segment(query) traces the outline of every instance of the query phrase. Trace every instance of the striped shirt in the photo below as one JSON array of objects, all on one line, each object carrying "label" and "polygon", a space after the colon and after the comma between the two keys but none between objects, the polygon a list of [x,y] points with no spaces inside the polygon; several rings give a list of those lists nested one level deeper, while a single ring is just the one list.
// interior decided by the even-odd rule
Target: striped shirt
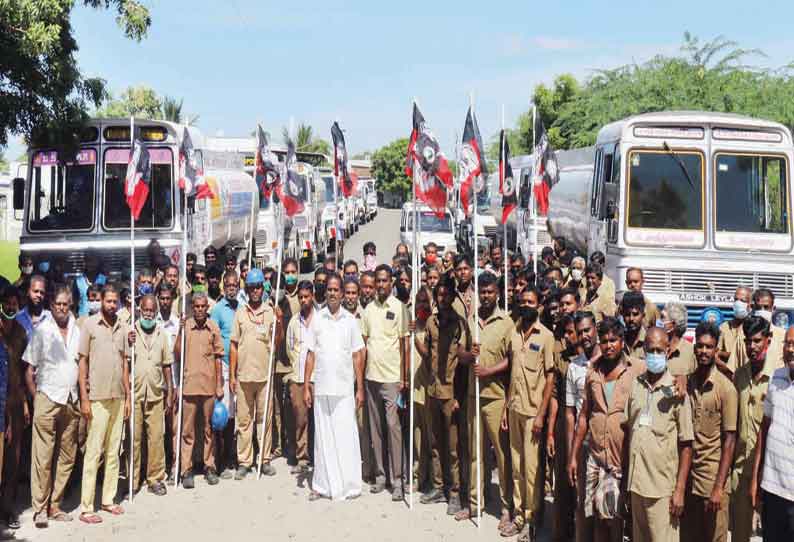
[{"label": "striped shirt", "polygon": [[769,385],[767,394],[764,404],[764,416],[770,419],[769,430],[767,436],[761,489],[790,501],[794,501],[794,458],[790,452],[794,444],[794,383],[789,369],[785,367],[775,370]]}]

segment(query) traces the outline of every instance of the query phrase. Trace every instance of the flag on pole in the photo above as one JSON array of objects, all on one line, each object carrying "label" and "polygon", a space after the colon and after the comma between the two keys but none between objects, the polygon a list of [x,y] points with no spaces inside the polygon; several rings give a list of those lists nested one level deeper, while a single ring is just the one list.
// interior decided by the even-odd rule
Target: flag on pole
[{"label": "flag on pole", "polygon": [[261,125],[257,125],[257,143],[255,157],[255,181],[261,193],[268,199],[274,189],[280,182],[279,166],[278,159],[275,153],[271,150],[267,135],[262,128]]},{"label": "flag on pole", "polygon": [[534,171],[533,190],[540,215],[547,215],[549,203],[549,193],[551,189],[559,180],[559,168],[556,156],[550,143],[542,121],[539,115],[536,118],[534,129],[536,136],[537,144],[534,150],[534,160],[535,164]]},{"label": "flag on pole", "polygon": [[475,114],[470,106],[467,113],[460,152],[459,163],[462,181],[460,189],[461,201],[465,215],[470,216],[469,206],[474,202],[475,192],[479,194],[485,187],[485,179],[487,175],[487,166],[482,157],[483,146]]},{"label": "flag on pole", "polygon": [[135,220],[138,220],[142,209],[146,202],[149,192],[149,185],[151,178],[151,170],[150,155],[148,150],[139,139],[135,139],[125,178],[125,193],[128,206]]},{"label": "flag on pole", "polygon": [[502,197],[502,224],[505,224],[510,214],[515,208],[517,204],[516,185],[514,180],[512,168],[510,164],[510,153],[506,129],[501,129],[500,136],[499,156],[500,162],[499,170],[500,180],[499,190]]},{"label": "flag on pole", "polygon": [[348,198],[355,194],[357,187],[357,175],[351,172],[348,161],[348,154],[346,149],[346,145],[343,133],[337,122],[333,123],[331,131],[334,148],[334,171],[335,175],[339,181],[341,190],[344,197]]},{"label": "flag on pole", "polygon": [[286,182],[280,182],[276,184],[275,189],[279,199],[283,205],[287,215],[291,217],[303,211],[306,198],[306,179],[297,172],[297,157],[294,143],[291,139],[288,141],[286,159],[284,165],[284,172],[282,177]]},{"label": "flag on pole", "polygon": [[443,213],[446,207],[447,195],[447,188],[451,188],[453,184],[453,176],[446,159],[435,137],[429,129],[416,103],[413,105],[413,127],[409,143],[406,160],[406,174],[413,179],[415,195],[418,199],[426,203],[437,213]]},{"label": "flag on pole", "polygon": [[189,132],[186,126],[183,131],[183,135],[179,151],[179,165],[180,169],[179,186],[185,193],[187,197],[194,197],[198,199],[209,198],[213,197],[212,190],[204,177],[203,170],[197,159]]}]

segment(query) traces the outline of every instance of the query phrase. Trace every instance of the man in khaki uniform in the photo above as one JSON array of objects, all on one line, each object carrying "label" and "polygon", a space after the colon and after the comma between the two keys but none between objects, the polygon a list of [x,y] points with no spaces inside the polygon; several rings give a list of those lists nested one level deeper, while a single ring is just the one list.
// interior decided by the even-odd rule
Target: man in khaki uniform
[{"label": "man in khaki uniform", "polygon": [[300,303],[300,310],[291,317],[286,333],[286,347],[292,368],[292,372],[289,377],[289,394],[295,422],[295,453],[297,464],[293,470],[294,474],[304,474],[308,471],[310,463],[309,446],[309,410],[303,399],[305,380],[305,366],[308,349],[308,337],[311,321],[315,313],[313,290],[313,285],[311,281],[301,281],[297,287],[297,296]]},{"label": "man in khaki uniform", "polygon": [[457,284],[456,296],[452,306],[453,310],[462,318],[467,321],[471,318],[474,307],[474,296],[477,294],[474,291],[472,277],[472,263],[468,256],[462,255],[458,255],[455,259],[455,264],[454,271]]},{"label": "man in khaki uniform", "polygon": [[[483,273],[479,280],[479,310],[469,322],[470,330],[479,325],[479,342],[473,342],[471,352],[459,352],[459,360],[470,366],[467,405],[467,422],[470,439],[470,504],[455,516],[455,520],[465,520],[477,515],[478,492],[484,498],[485,482],[488,478],[484,460],[489,443],[493,446],[499,471],[501,509],[499,531],[504,530],[510,523],[510,504],[508,500],[511,487],[509,459],[508,453],[509,447],[508,435],[500,427],[506,399],[505,381],[508,368],[508,353],[514,329],[512,318],[496,306],[499,292],[496,276],[490,273]],[[480,452],[476,446],[476,379],[479,379],[480,403]],[[479,484],[477,478],[477,460],[481,460]]]},{"label": "man in khaki uniform", "polygon": [[542,502],[542,469],[540,465],[540,444],[543,440],[544,419],[554,386],[554,338],[551,332],[540,323],[538,318],[539,296],[534,288],[529,287],[520,294],[518,301],[519,322],[511,337],[510,360],[511,372],[508,396],[502,422],[502,430],[509,426],[509,435],[512,466],[514,517],[513,523],[502,531],[502,536],[511,536],[525,531],[529,541],[535,540],[537,515]]},{"label": "man in khaki uniform", "polygon": [[730,487],[727,483],[733,461],[737,425],[738,395],[734,386],[715,366],[719,331],[712,323],[702,323],[695,329],[696,341],[695,351],[698,367],[695,373],[690,376],[688,390],[692,401],[694,430],[693,456],[690,485],[687,492],[684,513],[681,524],[681,539],[714,542],[727,540],[729,497]]},{"label": "man in khaki uniform", "polygon": [[668,366],[672,375],[677,377],[690,375],[695,372],[697,365],[695,357],[694,346],[684,338],[687,329],[688,313],[685,305],[675,302],[668,302],[664,307],[661,320],[668,335]]},{"label": "man in khaki uniform", "polygon": [[598,323],[606,316],[615,316],[616,312],[616,306],[614,300],[614,291],[610,294],[604,284],[603,268],[598,264],[592,263],[586,268],[587,292],[587,296],[583,310],[588,311],[593,313]]},{"label": "man in khaki uniform", "polygon": [[[614,281],[604,273],[600,288],[604,297],[611,300],[615,300],[616,288]],[[602,270],[606,269],[606,258],[602,251],[595,251],[590,256],[590,265],[596,264],[599,265]]]},{"label": "man in khaki uniform", "polygon": [[[274,311],[270,304],[263,302],[264,278],[258,269],[253,269],[249,272],[246,287],[249,298],[248,304],[238,309],[232,329],[230,359],[230,382],[237,398],[237,432],[238,470],[234,479],[242,480],[252,470],[254,463],[254,435],[259,433],[264,418],[265,400],[273,401],[272,395],[266,399],[267,383],[271,376],[268,371],[271,353],[270,348],[273,333],[276,333],[275,342],[279,340],[277,320],[281,319],[281,310]],[[264,449],[259,452],[263,462],[262,473],[271,476],[275,474],[275,469],[270,463],[271,456],[272,426],[273,417],[269,416],[266,425],[264,439]]]},{"label": "man in khaki uniform", "polygon": [[79,417],[78,367],[77,363],[80,338],[80,331],[70,310],[72,303],[72,294],[69,288],[61,288],[56,293],[51,305],[52,318],[43,319],[31,335],[30,342],[23,355],[23,360],[27,365],[25,379],[28,392],[34,399],[32,426],[31,477],[31,495],[34,523],[38,528],[47,527],[49,518],[60,521],[73,519],[59,508],[76,460]]},{"label": "man in khaki uniform", "polygon": [[[429,422],[429,434],[432,458],[432,490],[420,498],[423,505],[445,501],[443,462],[448,465],[450,479],[447,512],[451,516],[461,511],[460,492],[460,465],[458,453],[459,436],[458,421],[460,406],[454,396],[455,382],[459,349],[470,350],[471,339],[467,324],[451,307],[456,297],[455,284],[449,277],[440,281],[435,290],[435,297],[438,310],[429,317],[425,329],[424,341],[417,341],[416,346],[418,351],[428,365],[428,379],[426,391],[426,409]],[[443,443],[446,439],[447,461],[442,462]]]},{"label": "man in khaki uniform", "polygon": [[764,318],[752,316],[745,319],[742,328],[742,335],[745,339],[746,356],[749,362],[737,368],[733,378],[738,395],[737,441],[730,482],[730,508],[731,538],[732,542],[748,542],[753,534],[753,521],[754,511],[750,497],[750,492],[757,441],[764,414],[763,407],[769,384],[775,370],[775,360],[768,357],[768,350],[772,337],[769,324]]},{"label": "man in khaki uniform", "polygon": [[[620,312],[625,324],[626,332],[624,343],[624,352],[630,357],[637,359],[645,359],[645,348],[646,330],[645,319],[645,300],[642,293],[631,291],[625,293],[620,305]],[[649,325],[653,327],[655,323]]]},{"label": "man in khaki uniform", "polygon": [[646,360],[647,370],[634,381],[626,406],[627,426],[629,430],[629,449],[627,489],[630,493],[632,520],[633,542],[679,542],[679,519],[683,511],[686,483],[691,464],[693,432],[691,406],[689,399],[676,393],[674,378],[667,368],[666,361],[667,336],[662,329],[653,326],[646,337]]},{"label": "man in khaki uniform", "polygon": [[193,467],[193,448],[197,435],[203,436],[203,461],[205,469],[205,479],[209,485],[215,485],[219,482],[215,460],[211,419],[215,399],[223,399],[223,384],[222,361],[224,351],[220,329],[216,323],[208,318],[209,302],[206,293],[200,292],[192,295],[192,316],[180,326],[180,330],[175,342],[174,357],[180,358],[182,345],[182,333],[185,334],[184,378],[182,384],[182,423],[180,471],[183,487],[190,490],[195,487]]},{"label": "man in khaki uniform", "polygon": [[102,290],[102,307],[100,313],[88,319],[81,330],[79,350],[79,378],[82,416],[88,420],[88,430],[83,469],[81,497],[82,512],[79,519],[87,524],[101,523],[102,519],[95,513],[94,502],[97,473],[101,456],[105,457],[101,509],[114,515],[123,514],[123,509],[113,502],[117,491],[119,471],[119,459],[118,452],[121,442],[123,422],[129,416],[131,405],[129,393],[129,328],[116,318],[119,296],[114,287],[107,285]]},{"label": "man in khaki uniform", "polygon": [[736,370],[738,365],[743,365],[745,358],[745,346],[742,325],[750,314],[751,292],[750,288],[742,286],[736,288],[733,309],[734,315],[733,319],[723,322],[720,326],[720,340],[718,346],[718,358],[716,362],[719,368],[728,375],[732,377]]},{"label": "man in khaki uniform", "polygon": [[166,409],[171,410],[173,397],[173,381],[171,371],[173,356],[168,335],[156,322],[156,298],[152,295],[145,295],[140,302],[140,317],[136,325],[135,358],[135,371],[133,405],[135,416],[133,466],[133,488],[136,493],[140,487],[140,463],[143,435],[143,426],[146,426],[147,459],[146,480],[149,492],[159,496],[166,495],[165,478],[164,422]]},{"label": "man in khaki uniform", "polygon": [[373,450],[375,455],[375,485],[371,487],[372,494],[385,490],[386,475],[383,463],[384,451],[384,433],[380,414],[385,412],[388,435],[388,449],[393,501],[403,501],[402,474],[402,431],[396,402],[398,395],[407,389],[408,371],[406,355],[409,333],[408,326],[410,318],[404,304],[391,294],[392,284],[392,268],[381,264],[376,270],[376,297],[365,309],[361,323],[362,332],[367,351],[365,382]]},{"label": "man in khaki uniform", "polygon": [[[770,323],[770,329],[772,333],[772,339],[770,342],[767,358],[775,364],[775,369],[784,367],[783,356],[783,345],[785,337],[785,329],[774,324],[772,319],[776,309],[775,304],[775,296],[773,292],[766,288],[759,288],[753,292],[752,299],[752,303],[753,315],[762,317]],[[737,367],[749,361],[746,358],[738,360],[730,365]]]},{"label": "man in khaki uniform", "polygon": [[643,324],[645,328],[649,328],[655,326],[657,321],[660,317],[660,312],[656,304],[651,301],[648,297],[644,295],[642,291],[644,284],[644,275],[642,269],[635,267],[631,267],[626,272],[626,279],[625,279],[627,290],[631,292],[635,292],[643,295],[644,302],[643,313]]}]

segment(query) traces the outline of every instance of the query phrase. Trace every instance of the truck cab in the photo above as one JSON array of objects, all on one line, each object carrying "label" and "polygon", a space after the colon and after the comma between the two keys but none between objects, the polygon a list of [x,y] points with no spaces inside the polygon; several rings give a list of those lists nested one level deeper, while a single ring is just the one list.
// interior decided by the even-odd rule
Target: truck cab
[{"label": "truck cab", "polygon": [[[418,221],[419,227],[417,241],[420,249],[429,242],[434,242],[438,247],[439,254],[455,249],[456,244],[452,213],[446,208],[442,214],[438,214],[428,206],[422,204],[417,206]],[[400,222],[400,240],[409,246],[413,244],[414,217],[414,202],[406,202],[402,208]]]}]

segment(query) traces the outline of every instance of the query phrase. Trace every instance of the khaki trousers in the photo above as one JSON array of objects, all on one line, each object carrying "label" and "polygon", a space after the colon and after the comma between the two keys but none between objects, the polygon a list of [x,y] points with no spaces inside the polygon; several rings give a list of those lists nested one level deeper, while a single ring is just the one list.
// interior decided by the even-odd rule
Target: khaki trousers
[{"label": "khaki trousers", "polygon": [[745,474],[741,478],[737,487],[732,492],[730,498],[730,512],[731,542],[749,542],[750,538],[753,534],[753,520],[755,511],[753,509],[749,495],[749,486],[751,482],[751,476]]},{"label": "khaki trousers", "polygon": [[440,399],[427,396],[425,408],[427,412],[432,469],[432,479],[434,489],[444,489],[442,452],[444,436],[446,436],[450,479],[450,496],[459,495],[460,489],[460,462],[458,453],[459,435],[457,419],[457,411],[453,411],[456,399]]},{"label": "khaki trousers", "polygon": [[413,439],[412,443],[414,448],[413,480],[421,487],[431,479],[431,463],[430,440],[429,434],[430,428],[426,404],[414,402],[414,416]]},{"label": "khaki trousers", "polygon": [[724,494],[719,512],[706,512],[705,505],[708,499],[704,497],[696,496],[689,490],[686,495],[685,506],[680,528],[681,540],[687,541],[694,540],[701,542],[727,542],[729,501],[730,496],[728,492]]},{"label": "khaki trousers", "polygon": [[[236,430],[237,434],[237,452],[239,465],[250,468],[254,465],[254,435],[260,432],[264,415],[265,401],[265,395],[267,388],[267,382],[239,382],[237,392]],[[274,417],[270,416],[265,429],[264,446],[262,453],[263,463],[269,463],[271,455],[272,434]],[[271,408],[274,400],[271,394],[270,401]]]},{"label": "khaki trousers", "polygon": [[94,504],[96,487],[96,481],[100,459],[104,454],[104,478],[102,488],[101,502],[102,506],[113,506],[118,487],[119,465],[119,455],[124,417],[124,399],[109,399],[90,402],[91,418],[88,423],[88,429],[84,461],[81,494],[81,504],[83,512],[95,512]]},{"label": "khaki trousers", "polygon": [[295,455],[298,466],[308,466],[310,462],[309,448],[308,444],[309,440],[309,410],[304,401],[303,395],[304,391],[304,383],[290,382],[289,386],[290,398],[295,424]]},{"label": "khaki trousers", "polygon": [[0,488],[3,512],[11,512],[14,508],[17,495],[18,479],[21,464],[22,442],[24,438],[24,410],[23,403],[8,406],[6,411],[7,421],[11,428],[11,439],[5,446],[3,461],[0,464],[2,468]]},{"label": "khaki trousers", "polygon": [[133,486],[136,491],[140,488],[141,458],[141,453],[143,437],[143,426],[146,426],[147,459],[146,476],[147,485],[151,486],[165,479],[165,455],[164,436],[165,432],[164,419],[164,399],[157,401],[139,401],[134,404],[135,414],[134,441],[134,449],[133,460],[134,470]]},{"label": "khaki trousers", "polygon": [[[356,402],[356,419],[359,435],[360,450],[362,461],[362,479],[370,482],[374,481],[375,476],[374,455],[371,436],[370,435],[370,415],[366,399],[360,408]],[[366,388],[365,390],[365,398],[366,396]]]},{"label": "khaki trousers", "polygon": [[532,428],[535,418],[527,416],[508,410],[508,418],[510,449],[512,465],[513,495],[514,513],[516,518],[521,517],[527,523],[533,523],[537,518],[538,510],[542,502],[543,478],[540,462],[540,440],[533,435]]},{"label": "khaki trousers", "polygon": [[671,497],[653,498],[644,497],[632,492],[630,496],[632,519],[632,542],[679,542],[679,520],[670,515],[670,505]]},{"label": "khaki trousers", "polygon": [[[43,392],[37,392],[34,401],[32,428],[31,491],[33,514],[59,509],[75,463],[77,448],[77,436],[80,414],[76,403],[58,404],[52,401]],[[57,453],[55,469],[52,464]]]},{"label": "khaki trousers", "polygon": [[[375,481],[381,483],[386,481],[384,462],[384,456],[385,446],[384,439],[388,438],[388,448],[390,473],[390,480],[393,487],[400,487],[403,476],[402,469],[402,432],[398,408],[396,402],[400,387],[400,383],[383,383],[365,380],[366,392],[369,413],[370,431],[374,456]],[[387,436],[385,438],[381,416],[385,412]]]},{"label": "khaki trousers", "polygon": [[211,396],[184,396],[182,408],[183,413],[182,438],[180,457],[180,475],[183,476],[193,468],[193,448],[197,435],[203,435],[203,460],[205,469],[212,468],[216,470],[211,420],[215,397]]},{"label": "khaki trousers", "polygon": [[[510,509],[509,497],[510,487],[510,469],[506,453],[510,449],[509,439],[506,432],[502,432],[500,426],[502,413],[505,403],[505,399],[480,399],[480,438],[480,458],[484,460],[488,449],[488,442],[492,445],[495,452],[499,477],[500,488],[499,488],[502,512]],[[484,493],[485,481],[490,479],[489,473],[484,469],[485,462],[481,468],[481,482],[478,489],[477,479],[476,424],[476,398],[469,396],[467,410],[468,431],[470,442],[470,458],[471,462],[470,475],[470,508],[472,513],[476,512],[478,490]],[[482,505],[486,502],[483,498]]]}]

